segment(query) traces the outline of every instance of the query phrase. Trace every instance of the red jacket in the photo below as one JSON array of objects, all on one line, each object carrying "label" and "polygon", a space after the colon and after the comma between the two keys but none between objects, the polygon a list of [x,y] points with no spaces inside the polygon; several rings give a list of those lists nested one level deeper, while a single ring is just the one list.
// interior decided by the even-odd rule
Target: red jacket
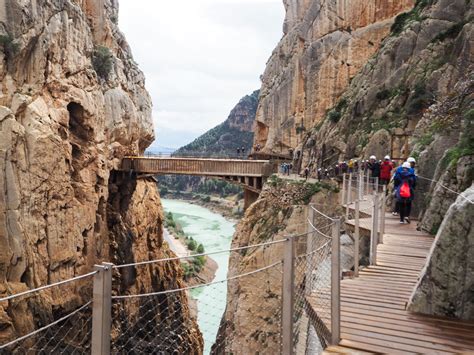
[{"label": "red jacket", "polygon": [[390,180],[391,178],[391,172],[393,169],[393,165],[391,162],[385,161],[383,162],[382,163],[380,169],[380,179],[386,180]]}]

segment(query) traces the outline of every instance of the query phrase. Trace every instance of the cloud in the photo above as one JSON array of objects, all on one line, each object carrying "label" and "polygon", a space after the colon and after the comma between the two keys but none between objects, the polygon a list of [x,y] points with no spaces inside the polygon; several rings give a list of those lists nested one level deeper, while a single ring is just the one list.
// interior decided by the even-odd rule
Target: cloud
[{"label": "cloud", "polygon": [[225,120],[231,110],[242,96],[249,94],[260,87],[259,75],[263,73],[266,62],[281,36],[284,13],[284,8],[281,0],[190,0],[173,1],[153,0],[120,0],[119,26],[126,36],[136,60],[145,74],[147,88],[150,92],[154,103],[154,120],[156,128],[157,140],[154,145],[180,147]]}]

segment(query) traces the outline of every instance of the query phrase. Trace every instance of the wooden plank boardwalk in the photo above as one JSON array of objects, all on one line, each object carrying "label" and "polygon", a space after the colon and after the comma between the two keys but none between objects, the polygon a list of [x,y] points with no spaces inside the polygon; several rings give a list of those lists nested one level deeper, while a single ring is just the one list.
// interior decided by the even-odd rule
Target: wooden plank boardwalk
[{"label": "wooden plank boardwalk", "polygon": [[[407,304],[426,260],[434,238],[422,232],[416,230],[416,224],[400,225],[397,218],[387,214],[384,243],[379,245],[377,265],[368,267],[361,271],[358,278],[341,280],[341,340],[338,346],[331,346],[324,350],[326,354],[386,353],[395,354],[424,353],[429,354],[474,353],[474,323],[459,321],[454,319],[426,316],[406,311]],[[309,305],[317,312],[330,296],[330,289],[318,297],[314,295],[308,298]],[[329,327],[330,319],[321,319]],[[368,228],[372,223],[360,223]],[[328,313],[318,312],[323,315]]]}]

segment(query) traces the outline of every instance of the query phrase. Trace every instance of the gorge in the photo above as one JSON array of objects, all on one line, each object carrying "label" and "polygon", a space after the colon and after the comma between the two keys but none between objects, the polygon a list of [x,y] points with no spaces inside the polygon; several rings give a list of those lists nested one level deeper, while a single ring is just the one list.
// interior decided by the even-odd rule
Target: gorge
[{"label": "gorge", "polygon": [[[333,167],[343,160],[389,156],[401,163],[410,156],[417,159],[411,230],[407,250],[428,245],[426,259],[415,261],[400,275],[391,276],[380,293],[392,303],[389,313],[398,314],[406,337],[431,350],[446,350],[455,341],[474,348],[472,339],[458,338],[447,329],[442,345],[418,336],[402,314],[424,315],[474,330],[474,283],[473,180],[474,176],[473,37],[473,6],[470,0],[353,0],[283,0],[286,12],[282,38],[268,60],[260,90],[242,98],[225,122],[178,151],[182,155],[231,155],[244,144],[246,153],[256,153],[256,147],[276,174],[280,163],[292,163],[294,176],[260,175],[257,197],[236,225],[187,204],[162,199],[158,188],[191,189],[204,185],[200,176],[184,179],[156,177],[154,173],[140,172],[132,162],[126,170],[121,162],[146,159],[145,151],[155,139],[152,117],[152,103],[142,74],[118,25],[118,2],[114,0],[73,0],[33,1],[3,0],[0,7],[0,299],[89,273],[91,277],[43,290],[32,296],[0,301],[0,346],[55,322],[83,306],[88,308],[79,315],[82,340],[70,339],[64,326],[57,331],[61,338],[38,349],[27,339],[14,351],[53,352],[90,353],[92,346],[92,311],[99,264],[110,262],[110,345],[112,352],[153,353],[280,353],[284,347],[284,321],[298,324],[292,338],[295,353],[305,353],[309,338],[326,346],[327,334],[314,334],[306,298],[312,278],[328,280],[331,273],[319,271],[330,261],[329,242],[347,231],[350,212],[341,190],[344,179],[336,176],[317,182],[317,169]],[[182,264],[163,237],[163,208],[176,214],[186,229],[205,245],[207,254],[234,247],[233,253],[214,256],[220,264],[214,284],[187,286]],[[297,259],[292,282],[296,295],[290,316],[284,314],[289,249]],[[418,348],[394,349],[389,341],[364,349],[365,339],[347,344],[347,326],[342,333],[349,351],[386,352]],[[302,264],[309,246],[325,253],[311,271]],[[320,228],[318,246],[305,237],[313,235],[307,219],[316,209],[320,215],[314,228]],[[413,282],[409,292],[403,289],[403,301],[390,287]],[[250,183],[244,171],[236,182]],[[360,218],[375,218],[367,208]],[[366,230],[372,239],[377,223]],[[297,176],[307,168],[309,180]],[[339,216],[343,227],[333,229]],[[345,279],[355,270],[343,270]],[[385,206],[390,213],[391,196]],[[192,299],[198,299],[197,314]],[[365,204],[378,197],[368,197]]]}]

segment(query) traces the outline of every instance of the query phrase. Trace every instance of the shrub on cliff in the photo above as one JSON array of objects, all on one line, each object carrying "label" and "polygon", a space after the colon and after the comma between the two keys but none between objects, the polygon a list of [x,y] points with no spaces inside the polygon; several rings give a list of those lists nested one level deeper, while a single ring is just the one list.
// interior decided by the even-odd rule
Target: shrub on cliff
[{"label": "shrub on cliff", "polygon": [[5,35],[0,35],[0,45],[4,53],[7,60],[8,60],[12,58],[17,54],[19,49],[19,45],[18,44],[14,42],[14,38],[9,34]]},{"label": "shrub on cliff", "polygon": [[107,80],[112,69],[113,63],[113,57],[111,52],[109,48],[103,46],[99,46],[95,48],[92,60],[93,67],[96,72],[98,76],[106,80]]}]

